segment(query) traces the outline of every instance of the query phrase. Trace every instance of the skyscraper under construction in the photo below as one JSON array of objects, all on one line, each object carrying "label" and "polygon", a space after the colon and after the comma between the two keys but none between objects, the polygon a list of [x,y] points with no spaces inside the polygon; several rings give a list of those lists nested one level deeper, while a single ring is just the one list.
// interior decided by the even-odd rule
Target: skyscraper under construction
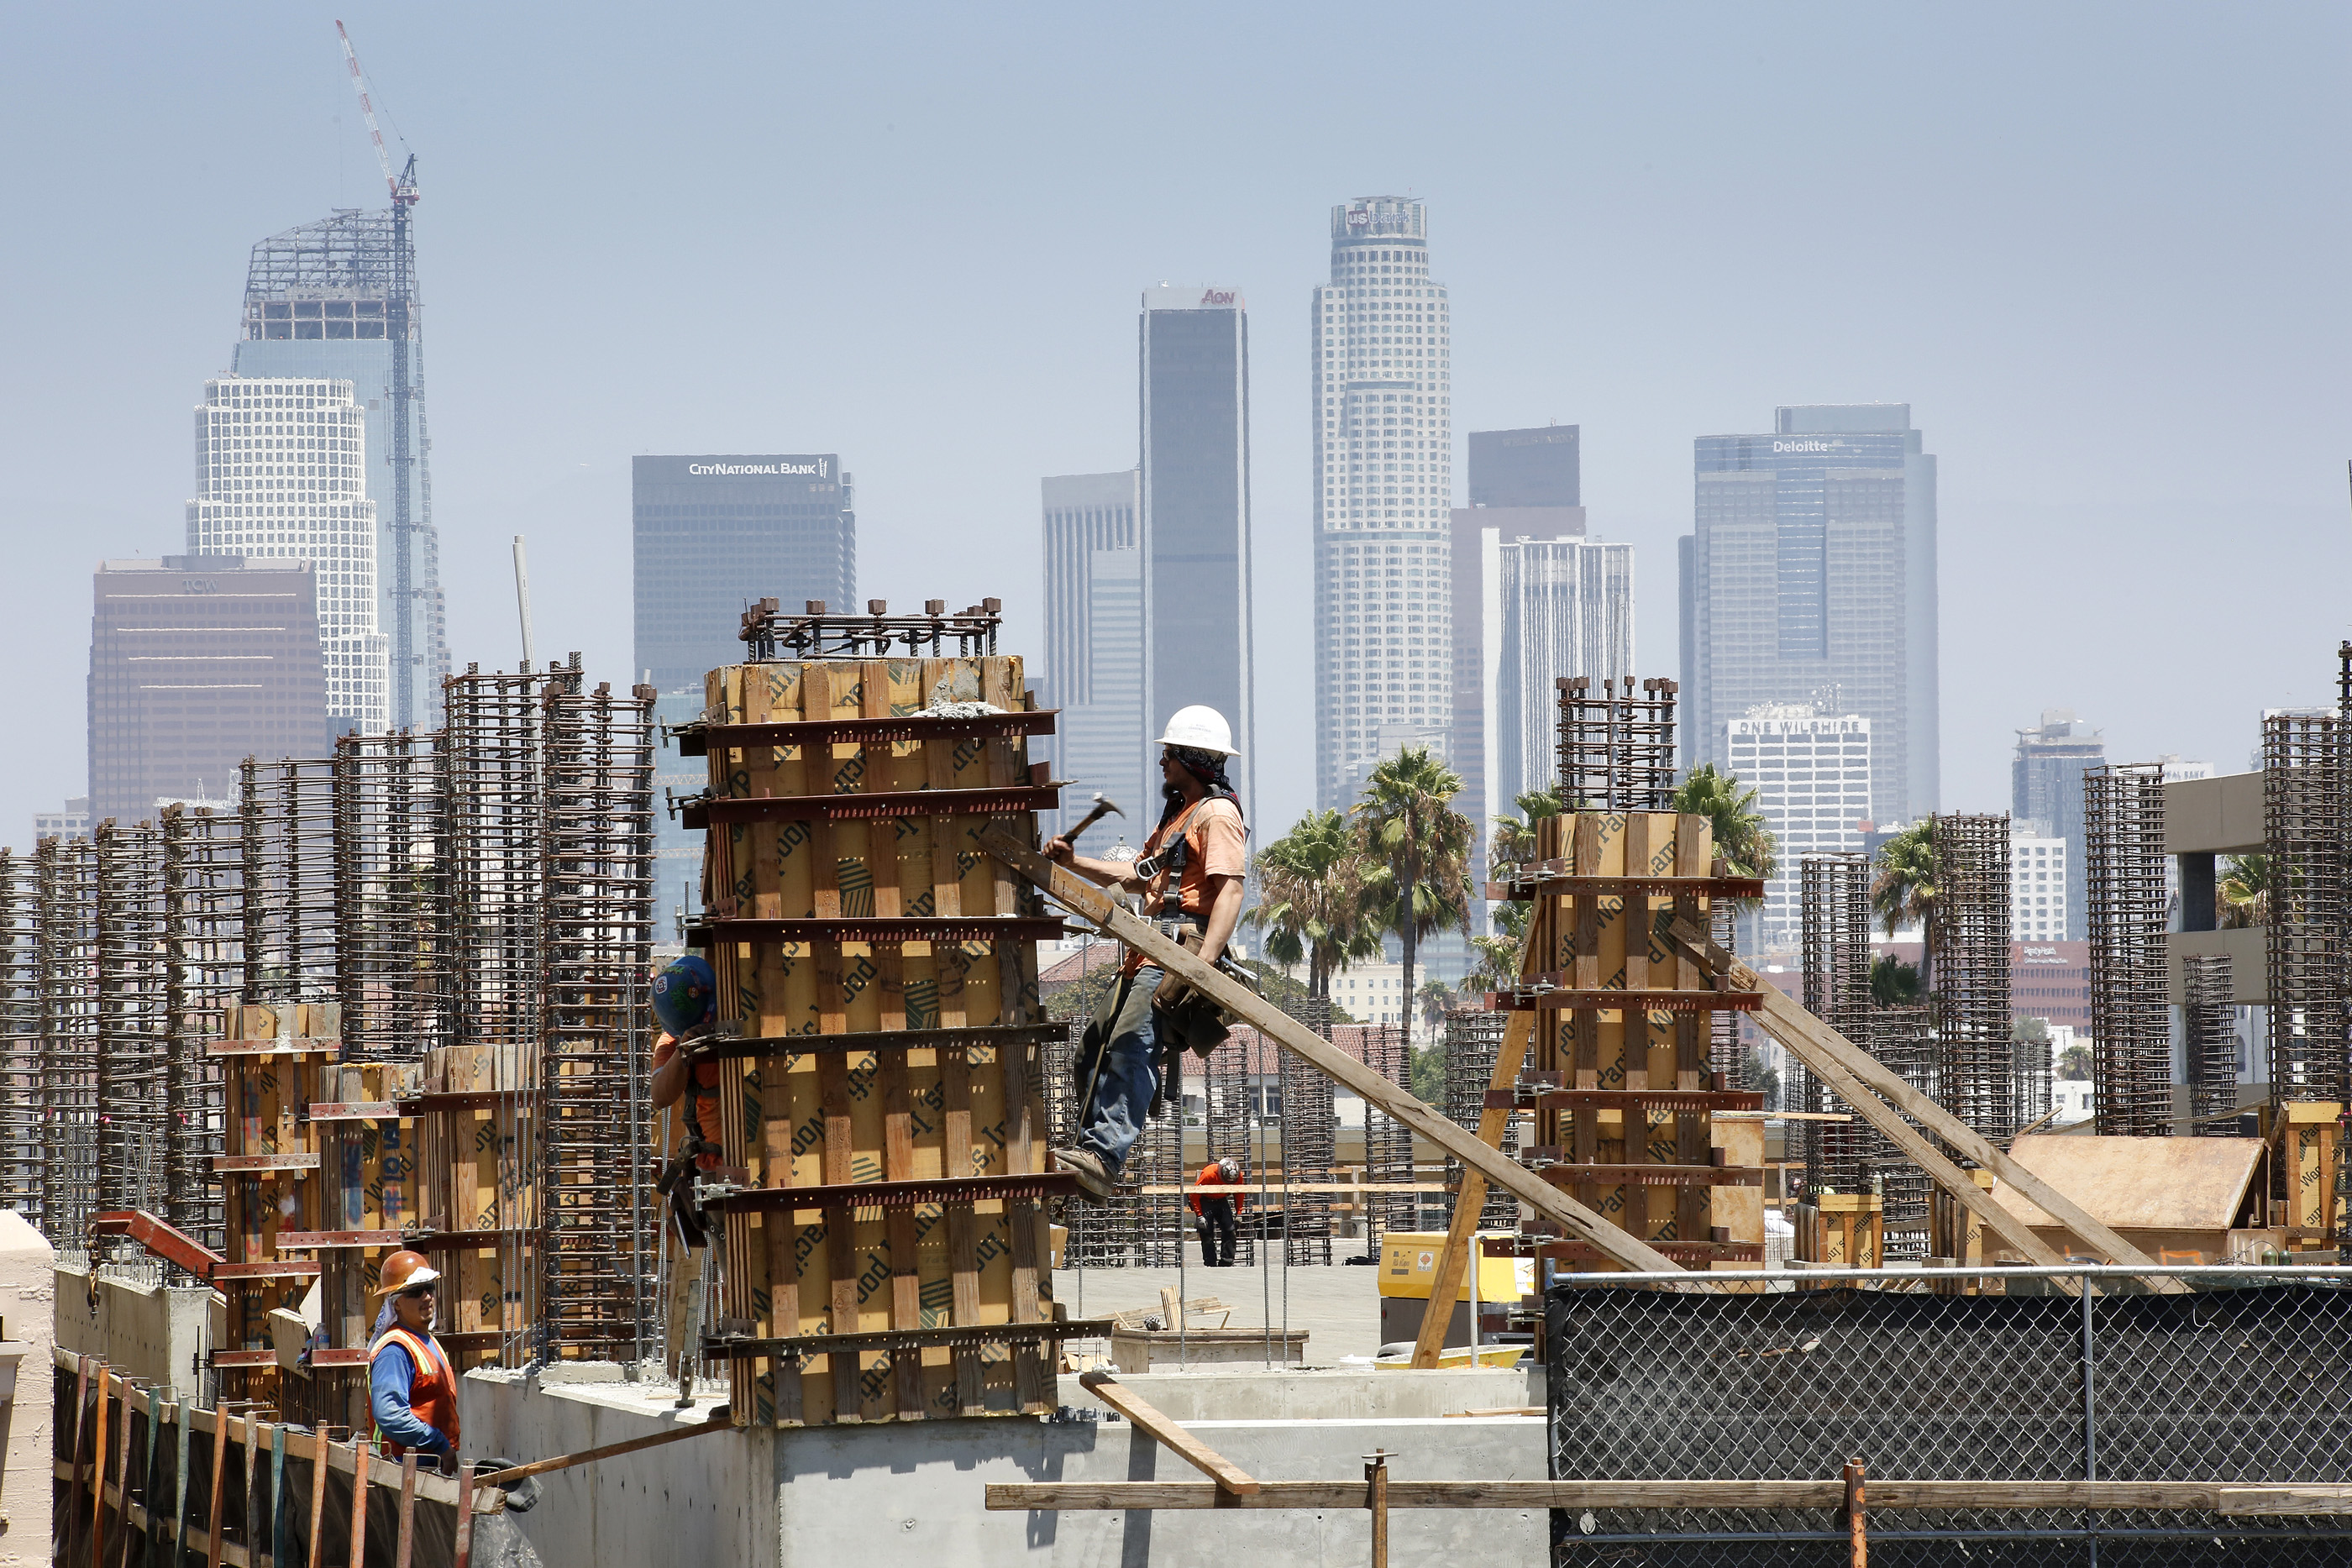
[{"label": "skyscraper under construction", "polygon": [[[394,187],[389,210],[338,209],[326,218],[271,235],[254,246],[231,371],[235,378],[348,382],[363,427],[363,491],[373,506],[374,528],[361,548],[372,550],[376,622],[385,644],[383,721],[391,727],[436,727],[441,722],[441,683],[449,669],[432,505],[421,351],[422,333],[412,214],[416,191],[413,161]],[[283,556],[301,549],[294,538],[247,538],[236,528],[210,531],[200,543],[191,507],[190,552]],[[285,462],[288,481],[300,483],[299,462]]]}]

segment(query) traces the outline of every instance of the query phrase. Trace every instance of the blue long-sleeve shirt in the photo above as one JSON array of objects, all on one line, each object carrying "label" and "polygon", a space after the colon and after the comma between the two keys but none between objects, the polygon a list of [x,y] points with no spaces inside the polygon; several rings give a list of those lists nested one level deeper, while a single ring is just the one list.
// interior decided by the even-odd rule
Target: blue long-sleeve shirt
[{"label": "blue long-sleeve shirt", "polygon": [[370,1367],[371,1406],[373,1421],[383,1437],[404,1447],[436,1456],[450,1452],[447,1437],[414,1413],[409,1403],[415,1370],[412,1356],[406,1348],[394,1342],[375,1356]]}]

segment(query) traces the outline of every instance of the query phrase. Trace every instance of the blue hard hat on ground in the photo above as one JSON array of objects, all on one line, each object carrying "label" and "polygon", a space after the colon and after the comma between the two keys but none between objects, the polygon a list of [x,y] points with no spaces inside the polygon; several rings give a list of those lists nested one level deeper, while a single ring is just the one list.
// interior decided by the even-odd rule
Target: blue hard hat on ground
[{"label": "blue hard hat on ground", "polygon": [[690,955],[673,961],[654,978],[652,989],[654,1009],[664,1027],[671,1035],[682,1037],[709,1019],[715,1000],[716,984],[713,970],[704,959]]}]

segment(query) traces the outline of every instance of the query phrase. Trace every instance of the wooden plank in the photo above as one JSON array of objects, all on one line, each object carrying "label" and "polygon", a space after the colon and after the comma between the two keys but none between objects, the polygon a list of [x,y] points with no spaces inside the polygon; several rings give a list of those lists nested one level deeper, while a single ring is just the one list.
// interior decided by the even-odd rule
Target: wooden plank
[{"label": "wooden plank", "polygon": [[369,1466],[366,1460],[362,1439],[354,1437],[352,1447],[353,1460],[350,1513],[348,1568],[365,1568],[365,1550],[368,1532],[367,1522]]},{"label": "wooden plank", "polygon": [[[1087,918],[1165,971],[1176,974],[1285,1049],[1523,1200],[1577,1239],[1591,1242],[1629,1270],[1679,1273],[1670,1260],[1590,1208],[1561,1193],[1386,1078],[1324,1041],[1284,1013],[1118,905],[1103,890],[1051,862],[996,824],[982,838],[983,846],[1020,871],[1054,899]],[[1693,1285],[1706,1285],[1704,1277],[1693,1276]]]},{"label": "wooden plank", "polygon": [[417,1456],[413,1450],[402,1457],[402,1481],[398,1502],[394,1568],[411,1568],[415,1534],[415,1493],[417,1476]]},{"label": "wooden plank", "polygon": [[[2000,1149],[1775,988],[1764,988],[1754,971],[1725,956],[1703,932],[1677,922],[1673,936],[1708,971],[1741,988],[1765,989],[1759,1022],[1892,1140],[1961,1202],[1982,1214],[1987,1223],[2032,1260],[2063,1266],[2064,1260],[2038,1239],[2020,1218],[1932,1150],[1894,1108],[1899,1108],[1955,1150],[1983,1166],[2042,1207],[2056,1224],[2119,1264],[2160,1271],[2154,1260]],[[2187,1290],[2178,1280],[2158,1280],[2154,1287],[2168,1294]]]},{"label": "wooden plank", "polygon": [[1237,1466],[1204,1444],[1152,1405],[1119,1383],[1112,1374],[1092,1370],[1080,1375],[1080,1385],[1154,1439],[1213,1480],[1217,1489],[1234,1497],[1248,1497],[1260,1491],[1262,1485]]},{"label": "wooden plank", "polygon": [[[1869,1499],[1873,1510],[2009,1511],[2054,1510],[2337,1516],[2352,1511],[2352,1485],[2335,1483],[2263,1485],[2214,1482],[1927,1480],[1871,1480]],[[1846,1501],[1843,1478],[1819,1480],[1592,1480],[1390,1481],[1388,1505],[1392,1509],[1496,1510],[1835,1510]],[[1239,1497],[1208,1482],[995,1483],[985,1487],[984,1508],[992,1511],[1125,1511],[1229,1508],[1341,1511],[1364,1507],[1365,1487],[1360,1481],[1270,1481]]]}]

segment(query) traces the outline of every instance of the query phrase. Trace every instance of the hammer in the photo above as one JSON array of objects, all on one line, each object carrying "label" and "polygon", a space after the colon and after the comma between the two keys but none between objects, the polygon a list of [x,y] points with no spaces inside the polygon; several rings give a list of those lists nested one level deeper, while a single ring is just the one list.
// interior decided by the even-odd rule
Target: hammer
[{"label": "hammer", "polygon": [[1123,809],[1099,792],[1093,794],[1093,808],[1076,825],[1059,836],[1066,842],[1073,843],[1088,828],[1106,815],[1114,813],[1124,816]]}]

